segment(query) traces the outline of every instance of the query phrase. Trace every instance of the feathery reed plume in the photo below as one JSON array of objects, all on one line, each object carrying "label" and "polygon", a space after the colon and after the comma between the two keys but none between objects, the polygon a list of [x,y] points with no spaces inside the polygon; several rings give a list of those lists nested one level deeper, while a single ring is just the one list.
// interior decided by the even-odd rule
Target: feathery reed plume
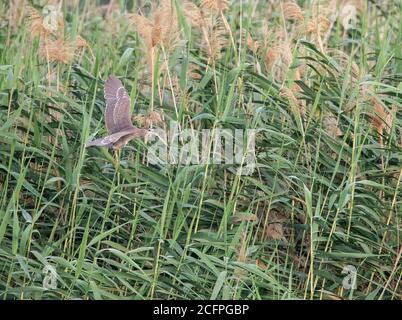
[{"label": "feathery reed plume", "polygon": [[[236,51],[236,46],[231,28],[224,14],[224,11],[228,9],[228,1],[216,0],[215,1],[215,7],[210,11],[213,12],[219,13],[220,18],[230,38],[231,43],[234,50]],[[204,0],[204,4],[205,6],[205,2]]]},{"label": "feathery reed plume", "polygon": [[374,129],[378,132],[380,145],[383,145],[383,138],[384,132],[389,134],[393,124],[394,117],[393,115],[396,111],[396,107],[397,106],[393,105],[390,113],[385,109],[382,103],[377,97],[371,95],[368,99],[372,106],[373,110],[370,115],[371,124]]},{"label": "feathery reed plume", "polygon": [[134,14],[129,15],[129,18],[132,23],[136,28],[136,30],[140,36],[146,42],[148,47],[152,47],[155,45],[155,41],[152,41],[152,36],[154,25],[152,21],[146,17],[142,15],[134,13]]},{"label": "feathery reed plume", "polygon": [[266,241],[267,239],[278,240],[287,241],[285,236],[285,232],[283,224],[287,220],[286,215],[282,212],[275,210],[271,210],[268,215],[268,225],[264,224],[263,231],[263,237]]},{"label": "feathery reed plume", "polygon": [[20,25],[24,15],[24,9],[26,6],[26,0],[11,0],[10,5],[10,12],[9,19],[8,23],[12,28],[14,31]]},{"label": "feathery reed plume", "polygon": [[146,49],[150,49],[155,47],[160,44],[167,50],[172,50],[177,45],[180,32],[178,22],[177,14],[174,7],[171,5],[170,1],[164,0],[160,4],[154,11],[152,19],[146,17],[140,14],[130,14],[129,18],[131,22],[135,27],[137,32],[146,44]]},{"label": "feathery reed plume", "polygon": [[214,62],[220,58],[223,49],[228,43],[227,35],[229,35],[233,48],[235,45],[231,29],[229,24],[223,13],[224,11],[228,9],[229,5],[227,0],[206,0],[201,3],[201,8],[187,1],[184,1],[183,6],[184,15],[192,25],[200,29],[201,29],[203,38],[200,48],[209,56],[210,60]]},{"label": "feathery reed plume", "polygon": [[267,49],[264,60],[266,69],[268,73],[272,72],[274,65],[278,60],[279,58],[279,51],[277,47],[272,47]]},{"label": "feathery reed plume", "polygon": [[341,6],[349,5],[353,5],[357,10],[362,11],[366,8],[367,2],[368,1],[362,0],[342,0],[341,2]]},{"label": "feathery reed plume", "polygon": [[[275,38],[271,40],[270,44],[266,50],[264,59],[267,72],[271,73],[274,79],[279,82],[283,82],[285,80],[293,60],[292,43],[291,45],[290,39],[287,39],[283,31],[279,29],[275,33]],[[296,69],[296,79],[298,80],[300,77],[300,71]]]},{"label": "feathery reed plume", "polygon": [[158,45],[161,42],[162,38],[162,31],[161,24],[160,22],[161,18],[159,15],[155,15],[154,21],[151,33],[151,46],[154,47]]},{"label": "feathery reed plume", "polygon": [[291,65],[293,60],[293,56],[291,43],[289,40],[285,40],[280,44],[280,48],[281,56],[284,66],[285,64],[286,72],[287,72]]},{"label": "feathery reed plume", "polygon": [[226,29],[223,24],[218,18],[216,21],[208,25],[206,29],[206,39],[205,37],[202,45],[202,49],[206,52],[211,60],[215,62],[221,58],[223,50],[228,44],[227,33]]},{"label": "feathery reed plume", "polygon": [[159,7],[157,7],[154,13],[155,21],[157,20],[160,27],[161,41],[163,46],[165,50],[172,51],[179,43],[181,30],[180,30],[176,8],[172,4],[171,0],[161,0]]},{"label": "feathery reed plume", "polygon": [[41,37],[47,36],[51,34],[55,35],[62,36],[64,32],[64,21],[63,16],[60,10],[56,7],[51,5],[46,5],[42,10],[42,14],[34,8],[30,6],[26,6],[26,12],[30,26],[31,32],[31,36],[34,37],[38,36]]},{"label": "feathery reed plume", "polygon": [[74,56],[74,46],[69,41],[65,41],[61,39],[53,40],[48,39],[41,42],[39,48],[39,55],[40,57],[49,61],[60,62],[67,64],[73,60]]},{"label": "feathery reed plume", "polygon": [[313,2],[311,18],[307,21],[305,33],[310,35],[310,41],[314,43],[319,47],[322,52],[325,52],[327,45],[328,40],[336,18],[336,1],[329,1],[324,4],[319,1],[315,1]]},{"label": "feathery reed plume", "polygon": [[26,6],[26,12],[30,26],[30,33],[32,37],[40,36],[44,36],[50,34],[50,31],[46,29],[43,25],[43,20],[42,16],[39,12],[39,11],[34,8],[30,6]]},{"label": "feathery reed plume", "polygon": [[155,111],[152,111],[148,116],[150,123],[155,124],[159,124],[163,122],[163,119],[161,114]]},{"label": "feathery reed plume", "polygon": [[[281,5],[283,16],[285,20],[291,20],[295,21],[298,28],[293,28],[290,38],[301,36],[301,33],[311,34],[311,41],[317,43],[321,51],[324,51],[325,46],[324,45],[328,39],[329,33],[333,25],[334,19],[331,20],[327,18],[335,9],[333,4],[326,6],[317,4],[313,6],[312,14],[310,19],[305,13],[294,1],[288,1]],[[303,29],[298,27],[303,24]]]},{"label": "feathery reed plume", "polygon": [[331,113],[328,113],[324,115],[323,120],[323,127],[326,132],[331,136],[335,138],[338,137],[342,136],[343,134],[342,130],[339,128],[337,118],[332,115]]},{"label": "feathery reed plume", "polygon": [[303,100],[298,100],[296,96],[296,95],[299,91],[300,90],[298,86],[294,85],[292,89],[285,87],[281,88],[280,92],[280,96],[286,99],[288,102],[293,113],[298,114],[304,119],[305,119],[306,115],[306,106]]},{"label": "feathery reed plume", "polygon": [[188,1],[184,1],[182,4],[184,15],[189,21],[193,26],[200,28],[204,27],[205,25],[204,15],[201,9],[193,3]]},{"label": "feathery reed plume", "polygon": [[155,66],[157,62],[158,55],[160,48],[163,53],[162,58],[162,63],[161,67],[166,70],[159,70],[159,72],[166,71],[170,79],[170,73],[168,67],[168,55],[179,43],[181,29],[180,31],[176,9],[170,0],[161,0],[158,6],[153,11],[151,17],[146,17],[141,14],[133,14],[129,15],[130,22],[133,24],[142,40],[149,69],[149,74],[151,78],[151,99],[150,112],[153,112],[155,86],[158,88],[159,97],[162,98],[162,92],[158,80],[155,84]]},{"label": "feathery reed plume", "polygon": [[291,106],[297,106],[297,99],[295,95],[294,94],[291,89],[284,87],[280,89],[280,96],[286,98],[288,102],[289,102]]},{"label": "feathery reed plume", "polygon": [[[237,248],[236,253],[236,261],[242,263],[246,263],[248,254],[247,251],[247,234],[244,230],[241,235],[240,242]],[[236,266],[234,273],[237,277],[241,278],[245,277],[247,273],[243,268],[237,267]]]},{"label": "feathery reed plume", "polygon": [[[134,26],[139,36],[142,40],[143,49],[145,53],[145,58],[147,62],[149,72],[146,74],[150,75],[152,83],[152,89],[154,86],[154,70],[156,55],[157,46],[160,41],[161,37],[161,30],[159,22],[159,18],[156,18],[154,22],[150,19],[142,15],[134,13],[129,16],[130,21]],[[153,95],[153,88],[151,92]]]},{"label": "feathery reed plume", "polygon": [[353,84],[355,84],[360,77],[361,71],[359,67],[355,61],[353,61],[351,57],[346,53],[340,50],[334,49],[329,49],[327,52],[339,65],[342,69],[339,71],[344,72],[348,67],[350,63],[350,70],[352,79],[351,79]]},{"label": "feathery reed plume", "polygon": [[86,40],[79,35],[77,35],[75,42],[76,42],[75,45],[76,43],[76,48],[81,49],[79,48],[84,48],[89,47],[89,45]]},{"label": "feathery reed plume", "polygon": [[78,35],[77,35],[74,43],[73,41],[72,44],[75,49],[75,53],[83,53],[86,48],[90,51],[89,52],[94,60],[96,59],[92,49],[90,45],[82,36]]},{"label": "feathery reed plume", "polygon": [[229,5],[228,0],[203,0],[201,6],[202,9],[205,10],[209,11],[212,13],[216,13],[223,12],[228,9]]},{"label": "feathery reed plume", "polygon": [[329,19],[322,15],[318,15],[320,16],[316,17],[308,22],[307,27],[307,33],[315,33],[319,35],[320,35],[328,31],[330,27],[331,23]]},{"label": "feathery reed plume", "polygon": [[136,29],[136,30],[143,42],[145,53],[146,51],[149,68],[152,72],[154,68],[156,56],[156,50],[161,47],[169,52],[173,50],[178,45],[180,37],[180,31],[177,14],[175,9],[171,4],[170,0],[163,0],[153,12],[152,18],[145,17],[144,15],[135,13],[129,15],[129,20]]},{"label": "feathery reed plume", "polygon": [[190,63],[188,67],[188,74],[190,79],[196,80],[200,80],[202,77],[201,73],[200,72],[200,68],[197,64],[191,63]]},{"label": "feathery reed plume", "polygon": [[246,43],[248,48],[255,54],[257,54],[257,52],[260,46],[260,43],[258,41],[254,41],[249,32],[247,35]]},{"label": "feathery reed plume", "polygon": [[141,127],[147,128],[151,128],[153,126],[158,124],[163,123],[163,119],[161,114],[158,112],[154,111],[150,111],[147,116],[139,115],[135,116],[134,119],[138,124]]},{"label": "feathery reed plume", "polygon": [[298,22],[303,22],[304,20],[304,15],[302,9],[294,2],[287,2],[282,5],[283,15],[286,20],[294,20]]}]

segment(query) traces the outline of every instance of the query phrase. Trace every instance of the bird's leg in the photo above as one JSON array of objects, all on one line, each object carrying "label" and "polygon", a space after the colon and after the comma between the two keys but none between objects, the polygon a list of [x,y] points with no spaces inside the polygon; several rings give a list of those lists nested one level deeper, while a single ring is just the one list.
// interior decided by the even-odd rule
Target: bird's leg
[{"label": "bird's leg", "polygon": [[121,149],[114,149],[114,166],[116,171],[118,171],[118,170],[120,166],[120,159]]},{"label": "bird's leg", "polygon": [[116,148],[115,150],[114,148],[114,159],[115,173],[117,180],[117,185],[121,184],[120,183],[120,170],[119,172],[120,162],[121,150],[120,148]]}]

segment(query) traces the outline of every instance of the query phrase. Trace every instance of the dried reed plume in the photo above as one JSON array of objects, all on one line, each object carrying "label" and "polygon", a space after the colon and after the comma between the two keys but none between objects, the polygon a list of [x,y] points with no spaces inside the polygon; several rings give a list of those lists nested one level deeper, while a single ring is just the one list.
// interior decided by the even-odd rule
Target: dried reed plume
[{"label": "dried reed plume", "polygon": [[300,115],[304,120],[306,117],[306,107],[304,101],[297,98],[296,95],[299,91],[300,90],[298,86],[294,85],[292,89],[285,87],[281,88],[280,92],[280,96],[286,99],[288,102],[290,106],[292,113]]},{"label": "dried reed plume", "polygon": [[12,28],[14,32],[21,23],[24,15],[24,9],[26,6],[26,0],[11,0],[10,3],[10,13],[8,21],[8,23]]},{"label": "dried reed plume", "polygon": [[196,80],[200,80],[202,77],[201,72],[200,74],[200,69],[199,65],[192,63],[190,63],[188,67],[188,74],[190,79]]},{"label": "dried reed plume", "polygon": [[79,35],[78,35],[74,41],[67,39],[68,40],[59,39],[53,40],[49,38],[43,39],[41,40],[39,48],[39,56],[44,59],[53,62],[61,62],[65,64],[69,64],[73,60],[77,50],[84,48],[90,48],[90,47],[86,40]]},{"label": "dried reed plume", "polygon": [[313,1],[311,15],[306,12],[294,1],[288,1],[284,3],[279,2],[278,4],[282,9],[282,14],[285,21],[291,20],[296,22],[290,32],[283,28],[286,34],[287,33],[286,39],[296,39],[310,34],[310,41],[318,45],[319,49],[324,52],[325,45],[328,39],[330,31],[333,25],[334,19],[328,17],[332,16],[336,9],[335,1],[330,2],[327,6],[317,1]]},{"label": "dried reed plume", "polygon": [[335,49],[331,49],[327,51],[330,56],[338,63],[341,68],[340,72],[344,72],[344,70],[347,70],[350,64],[351,79],[352,83],[352,84],[356,84],[361,75],[361,71],[359,67],[355,61],[346,53],[340,50]]},{"label": "dried reed plume", "polygon": [[[236,261],[240,263],[246,263],[247,261],[247,254],[248,256],[247,247],[247,234],[244,230],[241,234],[240,242],[237,248],[236,253]],[[235,267],[235,269],[234,273],[237,277],[241,278],[245,277],[247,273],[244,269],[239,267]]]},{"label": "dried reed plume", "polygon": [[86,40],[79,35],[76,38],[75,45],[77,49],[89,47],[89,45]]},{"label": "dried reed plume", "polygon": [[280,240],[285,242],[287,241],[286,237],[287,233],[284,227],[285,222],[290,218],[287,217],[285,212],[277,210],[278,209],[273,209],[266,215],[262,230],[262,240],[265,241],[269,239],[274,240]]},{"label": "dried reed plume", "polygon": [[209,11],[213,13],[218,13],[223,12],[227,10],[229,6],[229,1],[227,0],[203,0],[201,6],[202,9],[205,10]]},{"label": "dried reed plume", "polygon": [[265,62],[265,66],[268,73],[271,73],[273,69],[274,65],[278,60],[280,55],[280,52],[277,47],[272,47],[267,49],[264,60]]},{"label": "dried reed plume", "polygon": [[147,116],[139,115],[137,115],[134,119],[138,124],[140,126],[146,128],[150,128],[155,125],[163,123],[163,119],[161,114],[158,112],[154,111],[150,111]]},{"label": "dried reed plume", "polygon": [[229,6],[228,1],[216,0],[206,0],[202,2],[201,7],[198,7],[190,2],[186,1],[183,2],[183,10],[185,16],[193,26],[198,28],[201,30],[203,39],[201,45],[201,49],[209,56],[210,60],[214,62],[222,56],[222,52],[224,48],[228,43],[227,34],[230,38],[234,48],[234,41],[229,24],[223,13]]},{"label": "dried reed plume", "polygon": [[204,15],[201,9],[193,3],[188,1],[184,1],[182,4],[184,15],[192,25],[199,28],[203,28],[206,24],[204,17]]},{"label": "dried reed plume", "polygon": [[166,50],[170,51],[178,44],[180,33],[177,14],[175,9],[169,0],[163,0],[158,7],[154,10],[151,19],[141,14],[130,14],[129,17],[131,23],[135,26],[136,30],[144,42],[147,50],[154,48],[159,45],[163,46]]},{"label": "dried reed plume", "polygon": [[316,17],[308,22],[307,27],[307,33],[314,33],[320,35],[327,32],[330,28],[331,24],[330,20],[324,16],[320,15]]},{"label": "dried reed plume", "polygon": [[287,2],[282,5],[282,7],[283,15],[286,20],[294,20],[298,22],[303,22],[304,20],[304,15],[302,9],[294,2]]},{"label": "dried reed plume", "polygon": [[371,124],[374,129],[379,135],[379,139],[380,145],[383,145],[383,136],[385,132],[389,135],[393,124],[394,118],[393,113],[394,115],[396,111],[396,107],[397,106],[393,105],[390,113],[385,109],[382,102],[378,98],[374,96],[370,96],[368,99],[371,104],[373,110],[370,115]]},{"label": "dried reed plume", "polygon": [[247,34],[246,43],[248,48],[255,54],[257,54],[258,50],[260,47],[260,43],[257,41],[253,40],[253,39],[249,33]]},{"label": "dried reed plume", "polygon": [[131,14],[129,17],[131,23],[135,26],[138,33],[145,43],[147,48],[151,48],[155,46],[159,41],[159,39],[155,39],[156,33],[153,29],[155,29],[154,24],[151,20],[144,16],[139,14]]},{"label": "dried reed plume", "polygon": [[[168,54],[179,44],[181,31],[179,25],[176,9],[170,0],[161,0],[158,6],[152,10],[150,17],[135,13],[128,16],[131,23],[135,28],[142,42],[146,56],[148,68],[148,72],[143,74],[151,77],[151,102],[148,120],[148,125],[155,121],[153,114],[154,97],[155,87],[159,88],[158,89],[160,99],[162,99],[162,91],[160,88],[159,80],[156,80],[155,73],[155,67],[159,61],[155,61],[160,57],[162,60],[160,64],[159,73],[166,71],[168,78],[171,79],[170,72],[168,66]],[[163,52],[161,56],[157,53]]]},{"label": "dried reed plume", "polygon": [[223,49],[227,46],[228,42],[227,33],[226,29],[222,22],[218,19],[214,22],[207,26],[206,31],[206,35],[202,44],[202,49],[207,53],[209,57],[212,61],[216,61],[220,59],[222,55]]},{"label": "dried reed plume", "polygon": [[328,113],[324,115],[323,120],[323,127],[326,132],[331,136],[335,138],[338,137],[342,136],[343,134],[342,130],[339,127],[337,118],[330,113]]},{"label": "dried reed plume", "polygon": [[[285,80],[287,76],[293,61],[293,50],[290,40],[286,38],[286,36],[282,30],[276,30],[275,34],[275,38],[266,44],[267,47],[265,53],[264,59],[266,70],[268,73],[272,74],[272,77],[277,81],[281,83]],[[298,67],[295,71],[295,80],[299,80],[301,72]]]},{"label": "dried reed plume", "polygon": [[30,6],[26,6],[26,12],[30,26],[30,33],[32,37],[39,36],[44,36],[50,34],[50,31],[45,28],[44,25],[42,16],[39,12],[39,11],[34,8]]},{"label": "dried reed plume", "polygon": [[60,62],[68,64],[73,60],[74,56],[74,47],[72,43],[68,41],[65,41],[61,39],[54,40],[46,39],[48,40],[41,41],[39,49],[39,56],[44,59],[55,62]]}]

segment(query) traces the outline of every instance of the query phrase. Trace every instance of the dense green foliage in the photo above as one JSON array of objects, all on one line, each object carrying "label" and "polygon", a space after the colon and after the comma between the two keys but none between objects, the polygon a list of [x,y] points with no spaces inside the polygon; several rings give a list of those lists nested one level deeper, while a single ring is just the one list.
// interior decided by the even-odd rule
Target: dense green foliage
[{"label": "dense green foliage", "polygon": [[[38,54],[41,40],[31,37],[32,30],[26,18],[19,23],[11,19],[9,3],[0,3],[0,299],[216,299],[402,299],[401,241],[402,105],[401,5],[399,1],[384,1],[379,6],[370,1],[351,30],[344,31],[338,18],[323,48],[303,33],[292,39],[292,63],[283,80],[267,71],[265,55],[247,46],[246,31],[263,46],[264,35],[258,32],[264,22],[271,28],[284,25],[279,6],[273,11],[262,1],[232,1],[224,14],[232,31],[219,59],[211,60],[198,44],[198,32],[184,16],[180,1],[174,1],[181,30],[181,43],[172,50],[159,50],[153,80],[160,85],[143,87],[153,81],[147,73],[143,43],[124,13],[138,10],[131,0],[125,10],[123,4],[107,19],[93,6],[81,2],[69,9],[63,4],[65,32],[72,40],[78,33],[90,44],[69,63],[47,61]],[[163,115],[167,129],[171,120],[178,121],[182,128],[259,129],[256,139],[257,169],[250,175],[235,175],[226,165],[149,165],[146,160],[147,144],[140,140],[131,141],[120,153],[100,148],[85,149],[85,144],[91,137],[105,135],[103,83],[112,73],[120,77],[130,93],[134,111],[145,115],[150,105]],[[57,289],[46,290],[42,285],[45,265],[52,265],[57,270]],[[355,266],[357,273],[356,289],[343,290],[344,267]],[[390,118],[374,121],[372,101],[365,96],[366,88]],[[333,56],[328,48],[337,48],[352,58],[345,63]],[[336,128],[343,134],[335,134],[324,124],[327,114],[336,120]],[[298,86],[295,103],[283,91],[283,86],[291,90]],[[311,1],[298,1],[308,15]],[[286,22],[289,34],[294,31],[294,21]],[[302,104],[306,110],[305,115],[294,110]],[[150,10],[149,2],[144,1],[143,13]],[[294,76],[299,66],[304,67],[300,77]],[[189,68],[193,68],[198,76],[190,77]],[[161,65],[167,60],[169,73]],[[357,66],[360,75],[352,75]]]}]

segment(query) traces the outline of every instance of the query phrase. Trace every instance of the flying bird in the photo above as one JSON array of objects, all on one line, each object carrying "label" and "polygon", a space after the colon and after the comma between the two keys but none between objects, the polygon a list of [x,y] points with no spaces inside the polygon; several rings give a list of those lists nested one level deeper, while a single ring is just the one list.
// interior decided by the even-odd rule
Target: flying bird
[{"label": "flying bird", "polygon": [[106,101],[105,122],[108,133],[107,137],[93,140],[87,143],[85,147],[97,146],[116,149],[120,149],[126,145],[131,140],[137,138],[145,138],[150,131],[146,129],[134,127],[131,120],[131,113],[130,98],[121,81],[114,76],[112,76],[105,82],[104,89],[104,96]]}]

